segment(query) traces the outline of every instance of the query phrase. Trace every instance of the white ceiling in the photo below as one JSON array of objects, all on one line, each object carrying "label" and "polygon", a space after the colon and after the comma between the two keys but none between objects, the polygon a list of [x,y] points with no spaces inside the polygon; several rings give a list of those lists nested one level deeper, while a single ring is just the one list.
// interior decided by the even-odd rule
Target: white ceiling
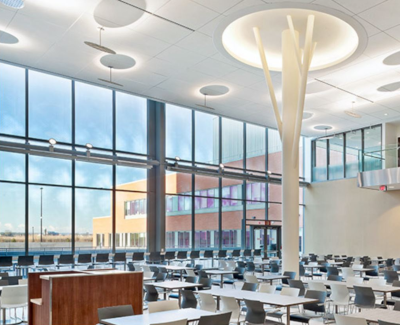
[{"label": "white ceiling", "polygon": [[[193,108],[204,101],[198,91],[203,86],[217,84],[228,86],[231,91],[226,95],[209,99],[208,104],[216,109],[217,114],[271,127],[276,127],[262,71],[244,68],[225,58],[214,47],[212,37],[214,29],[225,16],[243,8],[266,3],[283,2],[279,0],[147,0],[147,10],[195,30],[194,32],[145,13],[137,22],[123,28],[106,28],[103,34],[103,45],[112,48],[118,53],[131,56],[138,62],[133,68],[123,71],[114,71],[113,80],[124,85],[123,90],[137,94]],[[361,57],[336,71],[309,77],[309,93],[306,98],[305,110],[315,114],[312,118],[304,121],[302,134],[312,136],[324,135],[324,131],[313,130],[313,126],[320,124],[333,125],[332,133],[400,119],[400,92],[379,92],[375,89],[387,84],[400,81],[400,66],[388,66],[381,63],[387,56],[400,50],[400,0],[298,0],[294,2],[312,3],[334,8],[354,17],[366,28],[369,38],[368,46]],[[0,59],[99,84],[98,78],[108,78],[108,69],[100,64],[100,59],[104,54],[85,45],[84,41],[98,42],[98,24],[94,21],[93,13],[100,0],[26,0],[24,8],[16,11],[0,4],[0,29],[13,34],[21,40],[17,45],[0,44]],[[314,77],[371,100],[373,103],[357,98],[345,92],[316,83]],[[356,101],[354,110],[364,116],[360,119],[354,119],[343,112],[352,108],[352,101]],[[280,95],[280,73],[272,73],[278,99]],[[136,4],[137,0],[126,0]]]}]

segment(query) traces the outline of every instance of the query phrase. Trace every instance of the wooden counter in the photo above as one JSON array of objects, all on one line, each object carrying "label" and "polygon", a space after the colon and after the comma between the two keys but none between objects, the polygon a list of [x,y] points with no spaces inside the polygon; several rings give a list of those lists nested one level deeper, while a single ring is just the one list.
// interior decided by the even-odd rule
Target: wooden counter
[{"label": "wooden counter", "polygon": [[78,271],[40,272],[29,273],[28,289],[29,303],[29,325],[94,325],[98,323],[97,308],[106,307],[121,305],[132,305],[135,314],[142,314],[143,272],[132,272],[113,270],[100,270]]}]

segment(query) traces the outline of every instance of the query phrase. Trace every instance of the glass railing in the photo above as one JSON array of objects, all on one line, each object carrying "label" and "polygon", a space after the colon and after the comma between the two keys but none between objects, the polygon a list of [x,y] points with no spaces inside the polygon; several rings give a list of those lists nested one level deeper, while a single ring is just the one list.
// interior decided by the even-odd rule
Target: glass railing
[{"label": "glass railing", "polygon": [[369,171],[383,169],[398,167],[398,155],[399,145],[389,145],[373,147],[366,148],[363,150],[359,150],[359,171]]}]

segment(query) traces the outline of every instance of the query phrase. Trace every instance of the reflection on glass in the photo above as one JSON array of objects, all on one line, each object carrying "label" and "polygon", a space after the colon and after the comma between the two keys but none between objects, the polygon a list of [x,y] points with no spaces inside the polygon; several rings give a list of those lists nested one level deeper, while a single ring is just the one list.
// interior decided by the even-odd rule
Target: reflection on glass
[{"label": "reflection on glass", "polygon": [[350,131],[345,134],[346,140],[346,178],[356,177],[358,173],[359,167],[359,151],[362,147],[362,133],[361,129],[356,131]]},{"label": "reflection on glass", "polygon": [[48,250],[54,254],[59,254],[62,252],[67,252],[71,250],[71,206],[72,190],[69,188],[30,185],[29,190],[29,251],[31,255],[39,255]]},{"label": "reflection on glass", "polygon": [[343,160],[344,142],[342,133],[329,140],[329,179],[332,180],[344,178],[343,173],[344,171]]},{"label": "reflection on glass", "polygon": [[0,248],[2,252],[20,255],[25,255],[25,185],[16,184],[0,183]]},{"label": "reflection on glass", "polygon": [[[228,203],[222,207],[222,239],[221,237],[222,244],[222,248],[227,249],[240,249],[242,241],[241,234],[243,214],[243,204],[238,205],[236,200]],[[224,201],[229,201],[228,199]]]},{"label": "reflection on glass", "polygon": [[222,118],[222,163],[227,166],[243,168],[243,122],[241,122],[225,118]]},{"label": "reflection on glass", "polygon": [[103,148],[112,149],[112,125],[113,121],[112,110],[112,94],[111,90],[90,85],[84,83],[76,82],[75,85],[75,93],[76,137],[76,143],[82,145],[89,143],[98,148]]},{"label": "reflection on glass", "polygon": [[175,196],[168,195],[166,198],[166,249],[191,249],[191,238],[192,234],[191,230],[192,224],[191,219],[192,221],[192,198],[189,196]]},{"label": "reflection on glass", "polygon": [[191,110],[176,106],[166,104],[166,156],[170,158],[174,158],[177,156],[184,160],[192,160],[192,112]]},{"label": "reflection on glass", "polygon": [[282,172],[282,146],[281,141],[278,130],[268,129],[268,170],[269,170],[273,173],[281,174]]},{"label": "reflection on glass", "polygon": [[25,70],[11,65],[1,64],[0,62],[0,133],[3,133],[12,135],[25,136]]},{"label": "reflection on glass", "polygon": [[71,142],[71,80],[33,71],[29,71],[29,136],[34,138],[45,139],[53,138],[60,142]]},{"label": "reflection on glass", "polygon": [[195,111],[195,161],[200,162],[218,165],[219,161],[219,117],[212,115]]},{"label": "reflection on glass", "polygon": [[146,154],[147,152],[147,100],[144,98],[138,97],[123,93],[116,92],[116,146],[117,150]]},{"label": "reflection on glass", "polygon": [[265,128],[249,124],[246,124],[246,158],[247,159],[246,164],[246,168],[254,170],[265,171],[265,161],[266,139],[266,130]]},{"label": "reflection on glass", "polygon": [[90,252],[91,248],[100,249],[110,249],[112,238],[112,195],[111,191],[80,189],[76,189],[75,192],[76,197],[75,200],[75,241],[76,251],[79,253]]},{"label": "reflection on glass", "polygon": [[67,160],[36,156],[29,156],[29,181],[33,183],[38,183],[60,185],[71,185],[71,161]]},{"label": "reflection on glass", "polygon": [[314,150],[313,169],[313,181],[322,181],[327,179],[327,140],[317,140],[314,142],[315,146]]},{"label": "reflection on glass", "polygon": [[[375,126],[368,128],[364,129],[364,150],[363,171],[368,171],[382,169],[382,143],[381,141],[382,137],[382,126]],[[396,163],[397,154],[392,151],[394,150],[386,150],[384,159],[385,157],[386,168],[397,167]]]}]

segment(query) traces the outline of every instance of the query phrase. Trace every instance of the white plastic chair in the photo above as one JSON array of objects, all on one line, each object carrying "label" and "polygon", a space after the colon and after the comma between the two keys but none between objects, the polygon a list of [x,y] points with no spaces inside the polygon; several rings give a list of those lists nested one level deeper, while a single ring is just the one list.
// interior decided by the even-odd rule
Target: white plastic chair
[{"label": "white plastic chair", "polygon": [[244,278],[246,282],[253,283],[258,283],[258,280],[256,276],[251,274],[244,274]]},{"label": "white plastic chair", "polygon": [[3,321],[7,320],[6,319],[6,309],[11,309],[24,308],[28,306],[28,289],[27,285],[18,285],[14,286],[4,286],[2,290],[1,303],[0,307],[2,311],[3,315]]},{"label": "white plastic chair", "polygon": [[297,288],[283,287],[280,294],[286,296],[298,297],[300,292],[300,289]]},{"label": "white plastic chair", "polygon": [[198,292],[198,294],[200,302],[200,309],[206,311],[212,312],[215,313],[217,308],[217,306],[216,302],[211,294]]},{"label": "white plastic chair", "polygon": [[335,316],[336,325],[367,325],[367,323],[366,319],[362,318],[351,317],[343,315],[337,314],[333,315]]},{"label": "white plastic chair", "polygon": [[234,270],[236,267],[236,262],[234,261],[226,261],[227,266],[229,269],[230,270]]},{"label": "white plastic chair", "polygon": [[264,283],[262,283],[261,285],[260,283],[259,290],[257,291],[264,293],[274,294],[276,290],[276,285],[272,285]]},{"label": "white plastic chair", "polygon": [[197,276],[194,271],[193,269],[186,269],[185,271],[187,275],[187,276],[191,276],[195,277]]},{"label": "white plastic chair", "polygon": [[348,277],[346,280],[347,285],[349,286],[353,286],[355,284],[362,284],[363,282],[363,278],[359,277]]},{"label": "white plastic chair", "polygon": [[28,279],[19,279],[18,282],[19,285],[27,285],[28,283]]},{"label": "white plastic chair", "polygon": [[241,314],[241,310],[239,305],[235,298],[231,297],[229,297],[221,296],[221,302],[220,311],[223,312],[232,312],[231,317],[230,323],[239,323],[244,322],[245,316]]},{"label": "white plastic chair", "polygon": [[148,310],[149,314],[158,312],[174,310],[178,310],[179,308],[179,304],[178,300],[164,300],[166,301],[149,302],[148,305]]},{"label": "white plastic chair", "polygon": [[342,273],[342,277],[345,279],[347,279],[349,277],[354,277],[355,275],[354,270],[352,268],[346,267],[341,269]]},{"label": "white plastic chair", "polygon": [[313,290],[327,292],[327,289],[323,282],[309,282],[308,284],[308,288],[309,290]]},{"label": "white plastic chair", "polygon": [[348,312],[350,299],[350,293],[346,285],[344,284],[332,284],[330,285],[331,289],[331,292],[330,299],[332,303],[335,307],[336,309],[341,306],[347,308],[347,312]]}]

